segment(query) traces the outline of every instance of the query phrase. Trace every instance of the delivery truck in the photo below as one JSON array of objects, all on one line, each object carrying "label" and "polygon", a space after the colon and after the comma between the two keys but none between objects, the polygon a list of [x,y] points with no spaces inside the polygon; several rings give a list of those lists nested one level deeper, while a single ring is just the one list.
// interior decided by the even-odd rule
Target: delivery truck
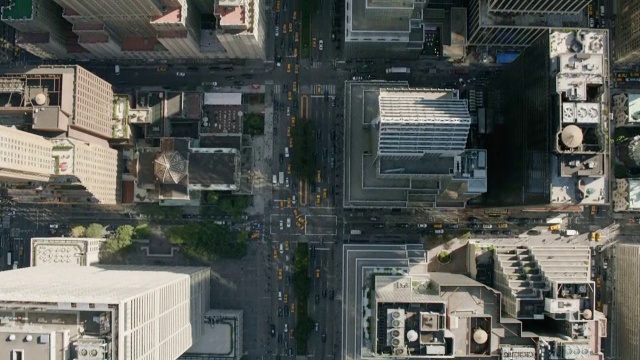
[{"label": "delivery truck", "polygon": [[279,184],[282,185],[284,184],[284,172],[279,172]]},{"label": "delivery truck", "polygon": [[386,71],[387,74],[396,73],[404,73],[409,74],[410,72],[410,68],[406,67],[393,67],[386,69]]}]

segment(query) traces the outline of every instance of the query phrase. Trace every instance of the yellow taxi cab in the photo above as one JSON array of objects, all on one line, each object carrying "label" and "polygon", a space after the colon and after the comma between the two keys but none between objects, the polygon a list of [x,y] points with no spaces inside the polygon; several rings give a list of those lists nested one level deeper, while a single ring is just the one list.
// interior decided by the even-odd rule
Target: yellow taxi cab
[{"label": "yellow taxi cab", "polygon": [[293,214],[295,215],[293,216],[297,218],[299,214],[297,209],[294,209]]},{"label": "yellow taxi cab", "polygon": [[294,58],[297,58],[298,56],[298,51],[297,46],[294,50]]},{"label": "yellow taxi cab", "polygon": [[284,296],[283,300],[286,305],[288,302],[288,293],[285,293]]},{"label": "yellow taxi cab", "polygon": [[279,206],[280,204],[280,210],[283,210],[284,208],[284,201],[281,200]]},{"label": "yellow taxi cab", "polygon": [[597,277],[596,279],[596,283],[597,287],[600,287],[601,285],[601,281],[600,277]]},{"label": "yellow taxi cab", "polygon": [[287,32],[287,25],[285,24],[283,24],[283,34],[286,34]]},{"label": "yellow taxi cab", "polygon": [[433,226],[434,229],[439,229],[443,228],[443,224],[441,223],[434,223]]},{"label": "yellow taxi cab", "polygon": [[288,164],[287,167],[287,173],[290,174],[291,174],[291,164]]},{"label": "yellow taxi cab", "polygon": [[602,239],[602,234],[600,232],[596,232],[595,235],[595,241],[600,242]]},{"label": "yellow taxi cab", "polygon": [[285,251],[289,251],[289,242],[287,241],[284,242],[284,247]]},{"label": "yellow taxi cab", "polygon": [[322,181],[321,174],[321,170],[317,170],[317,182],[321,182]]},{"label": "yellow taxi cab", "polygon": [[159,66],[157,70],[159,72],[163,72],[167,71],[167,67],[165,66]]},{"label": "yellow taxi cab", "polygon": [[592,216],[596,215],[596,206],[594,205],[593,204],[590,208],[590,215]]},{"label": "yellow taxi cab", "polygon": [[290,73],[291,71],[291,65],[289,62],[287,65],[287,72]]},{"label": "yellow taxi cab", "polygon": [[[292,84],[292,90],[293,92],[297,92],[297,81],[294,81]],[[297,52],[297,49],[296,50]]]},{"label": "yellow taxi cab", "polygon": [[325,187],[323,190],[323,199],[327,199],[328,193],[327,189]]},{"label": "yellow taxi cab", "polygon": [[293,31],[293,27],[292,23],[289,23],[289,27],[287,28],[289,28],[289,32],[292,32]]},{"label": "yellow taxi cab", "polygon": [[288,198],[287,201],[287,207],[291,208],[290,207],[292,206],[292,202],[291,198]]},{"label": "yellow taxi cab", "polygon": [[316,204],[319,205],[320,205],[321,201],[320,195],[316,195]]},{"label": "yellow taxi cab", "polygon": [[549,231],[559,231],[561,227],[560,224],[557,224],[549,226]]},{"label": "yellow taxi cab", "polygon": [[277,0],[276,3],[276,12],[280,12],[280,0]]},{"label": "yellow taxi cab", "polygon": [[297,12],[295,11],[293,11],[293,20],[296,20]]},{"label": "yellow taxi cab", "polygon": [[295,74],[298,74],[299,72],[299,66],[297,63],[295,66]]},{"label": "yellow taxi cab", "polygon": [[596,308],[596,310],[601,311],[602,311],[602,305],[601,301],[597,301]]},{"label": "yellow taxi cab", "polygon": [[294,146],[293,145],[293,139],[291,136],[289,139],[289,146],[292,150]]},{"label": "yellow taxi cab", "polygon": [[322,88],[319,84],[316,89],[317,94],[322,94]]},{"label": "yellow taxi cab", "polygon": [[283,278],[283,270],[282,268],[278,268],[278,280],[282,280]]},{"label": "yellow taxi cab", "polygon": [[288,127],[287,130],[287,136],[290,137],[291,135],[291,127]]},{"label": "yellow taxi cab", "polygon": [[295,126],[296,124],[296,118],[297,117],[293,116],[291,118],[291,126]]},{"label": "yellow taxi cab", "polygon": [[273,254],[273,258],[276,259],[278,258],[278,250],[276,249],[274,249]]},{"label": "yellow taxi cab", "polygon": [[293,313],[295,312],[295,303],[292,303],[290,307],[290,312]]},{"label": "yellow taxi cab", "polygon": [[292,93],[290,90],[288,93],[288,100],[291,101],[292,99]]},{"label": "yellow taxi cab", "polygon": [[299,41],[299,34],[300,33],[296,32],[294,38],[294,40],[297,44]]},{"label": "yellow taxi cab", "polygon": [[595,241],[596,237],[596,233],[592,231],[589,235],[590,241]]},{"label": "yellow taxi cab", "polygon": [[498,223],[498,228],[504,229],[508,228],[508,224],[504,223],[500,223],[499,225]]},{"label": "yellow taxi cab", "polygon": [[312,47],[315,48],[316,48],[317,41],[316,38],[313,38],[312,41]]},{"label": "yellow taxi cab", "polygon": [[320,278],[321,272],[320,274],[320,269],[316,269],[316,278]]}]

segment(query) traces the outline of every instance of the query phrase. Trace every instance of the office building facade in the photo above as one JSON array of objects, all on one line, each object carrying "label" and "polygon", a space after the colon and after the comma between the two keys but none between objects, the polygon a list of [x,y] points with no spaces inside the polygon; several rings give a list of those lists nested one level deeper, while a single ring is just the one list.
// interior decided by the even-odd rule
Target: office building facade
[{"label": "office building facade", "polygon": [[636,244],[619,243],[612,249],[614,254],[611,258],[610,265],[611,278],[617,283],[613,292],[609,314],[612,325],[611,332],[611,350],[610,354],[611,358],[636,360],[640,359],[640,354],[637,350],[640,346],[640,330],[637,325],[640,314],[640,290],[637,284],[640,280],[640,246]]},{"label": "office building facade", "polygon": [[0,181],[5,182],[17,183],[28,182],[48,182],[53,173],[52,142],[40,136],[16,129],[15,127],[2,127],[0,130]]},{"label": "office building facade", "polygon": [[494,206],[549,205],[555,207],[566,207],[576,205],[599,205],[608,203],[609,196],[606,184],[609,157],[606,133],[606,126],[608,110],[608,34],[606,30],[584,29],[569,29],[561,31],[550,30],[503,70],[491,83],[488,98],[487,120],[493,132],[488,135],[494,151],[489,151],[492,171],[488,197]]},{"label": "office building facade", "polygon": [[546,33],[549,28],[582,27],[588,26],[588,19],[584,11],[589,2],[588,0],[546,1],[528,0],[471,0],[468,7],[468,17],[467,46],[476,47],[484,47],[489,46],[515,48],[526,48]]},{"label": "office building facade", "polygon": [[614,36],[615,46],[613,50],[614,62],[621,64],[632,65],[637,63],[640,59],[640,34],[637,27],[640,26],[640,0],[617,0],[617,11],[615,19],[615,23]]},{"label": "office building facade", "polygon": [[[3,9],[2,20],[19,30],[17,45],[39,57],[65,59],[141,59],[145,60],[170,59],[196,59],[239,58],[264,59],[264,5],[262,0],[168,0],[160,2],[149,0],[82,1],[76,0],[12,0]],[[203,15],[209,15],[208,24],[202,24]]]},{"label": "office building facade", "polygon": [[86,359],[125,360],[143,359],[174,360],[187,350],[203,333],[205,324],[202,320],[209,307],[210,287],[210,268],[134,266],[76,266],[60,265],[27,268],[2,272],[0,276],[0,332],[5,340],[0,345],[0,352],[17,358],[48,359]]}]

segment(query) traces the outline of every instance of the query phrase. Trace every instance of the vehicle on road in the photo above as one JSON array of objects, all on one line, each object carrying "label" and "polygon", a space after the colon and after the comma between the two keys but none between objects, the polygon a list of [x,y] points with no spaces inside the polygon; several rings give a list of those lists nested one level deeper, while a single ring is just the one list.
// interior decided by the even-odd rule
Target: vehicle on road
[{"label": "vehicle on road", "polygon": [[539,230],[533,229],[527,232],[528,235],[532,235],[534,236],[541,235],[541,232]]},{"label": "vehicle on road", "polygon": [[278,317],[283,317],[283,307],[279,307],[278,310]]},{"label": "vehicle on road", "polygon": [[186,73],[182,72],[176,72],[176,76],[181,77],[187,76],[186,75]]},{"label": "vehicle on road", "polygon": [[368,219],[371,221],[378,221],[381,219],[378,217],[373,216]]},{"label": "vehicle on road", "polygon": [[372,227],[377,228],[385,228],[385,224],[381,223],[376,223],[372,225],[374,226]]},{"label": "vehicle on road", "polygon": [[120,75],[120,67],[119,65],[115,65],[114,72],[115,70],[115,75]]},{"label": "vehicle on road", "polygon": [[327,289],[324,289],[322,293],[323,298],[326,298],[327,296]]},{"label": "vehicle on road", "polygon": [[433,226],[434,229],[441,229],[443,228],[443,224],[441,223],[434,223]]},{"label": "vehicle on road", "polygon": [[288,332],[288,325],[286,322],[284,325],[284,331],[285,333]]},{"label": "vehicle on road", "polygon": [[400,223],[396,224],[396,227],[403,228],[409,228],[410,226],[410,224],[406,223]]},{"label": "vehicle on road", "polygon": [[362,233],[362,231],[360,230],[350,230],[350,234],[353,235],[361,235]]},{"label": "vehicle on road", "polygon": [[445,230],[444,232],[444,229],[437,229],[433,232],[436,234],[444,234]]},{"label": "vehicle on road", "polygon": [[315,331],[318,332],[319,330],[319,324],[317,321],[315,324]]},{"label": "vehicle on road", "polygon": [[326,341],[326,334],[324,331],[321,336],[321,339],[324,344]]},{"label": "vehicle on road", "polygon": [[279,222],[279,226],[280,230],[283,230],[284,226],[283,225],[283,220],[280,220]]},{"label": "vehicle on road", "polygon": [[[280,171],[279,174],[279,184],[282,185],[284,184],[284,172]],[[288,154],[288,151],[285,153]]]},{"label": "vehicle on road", "polygon": [[485,229],[492,229],[493,227],[493,225],[491,224],[484,224],[481,226]]},{"label": "vehicle on road", "polygon": [[271,336],[274,337],[276,336],[276,329],[275,324],[271,324],[270,327]]},{"label": "vehicle on road", "polygon": [[320,274],[320,269],[316,269],[316,273],[314,274],[316,274],[316,278],[320,278],[321,272]]},{"label": "vehicle on road", "polygon": [[390,74],[393,73],[410,73],[410,68],[406,67],[393,67],[386,69],[386,73]]},{"label": "vehicle on road", "polygon": [[457,229],[459,228],[459,224],[447,224],[446,227],[450,229]]},{"label": "vehicle on road", "polygon": [[321,52],[323,49],[323,40],[319,40],[318,44],[318,48]]},{"label": "vehicle on road", "polygon": [[574,236],[579,234],[577,230],[567,229],[564,231],[564,235],[567,236]]},{"label": "vehicle on road", "polygon": [[319,304],[320,300],[320,299],[319,295],[315,295],[315,304]]},{"label": "vehicle on road", "polygon": [[428,226],[428,224],[424,223],[420,223],[422,224],[418,224],[417,227],[420,228],[427,228]]},{"label": "vehicle on road", "polygon": [[549,226],[549,231],[555,232],[553,231],[558,231],[560,230],[560,226],[559,224],[556,224]]},{"label": "vehicle on road", "polygon": [[290,228],[291,226],[291,218],[287,218],[286,225],[287,223],[287,228]]},{"label": "vehicle on road", "polygon": [[329,293],[329,300],[332,300],[333,302],[335,295],[334,289],[331,289]]}]

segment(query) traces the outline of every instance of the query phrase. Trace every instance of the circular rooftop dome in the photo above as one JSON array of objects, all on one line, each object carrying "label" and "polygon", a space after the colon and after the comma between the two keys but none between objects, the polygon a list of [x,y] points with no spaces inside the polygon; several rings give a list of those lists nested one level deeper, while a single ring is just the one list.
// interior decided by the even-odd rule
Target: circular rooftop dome
[{"label": "circular rooftop dome", "polygon": [[46,101],[46,95],[42,93],[38,93],[35,97],[35,103],[38,105],[45,105]]},{"label": "circular rooftop dome", "polygon": [[569,125],[563,129],[561,135],[561,139],[564,145],[570,148],[575,148],[579,147],[582,143],[583,139],[583,135],[582,131],[578,126],[574,125]]},{"label": "circular rooftop dome", "polygon": [[418,334],[415,330],[411,330],[407,332],[407,340],[411,342],[417,341],[418,339]]},{"label": "circular rooftop dome", "polygon": [[486,331],[482,329],[478,329],[474,331],[473,335],[473,339],[476,343],[481,345],[486,343],[488,339],[488,335]]},{"label": "circular rooftop dome", "polygon": [[591,319],[593,314],[592,315],[592,311],[589,309],[585,309],[583,312],[583,317],[586,319]]}]

